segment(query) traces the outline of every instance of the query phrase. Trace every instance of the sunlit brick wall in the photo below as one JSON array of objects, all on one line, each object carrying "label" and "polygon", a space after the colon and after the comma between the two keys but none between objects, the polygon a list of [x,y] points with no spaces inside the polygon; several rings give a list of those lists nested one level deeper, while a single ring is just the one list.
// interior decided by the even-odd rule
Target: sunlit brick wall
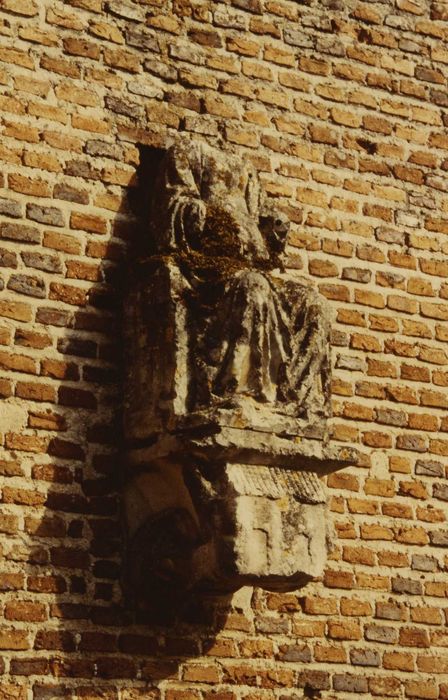
[{"label": "sunlit brick wall", "polygon": [[[411,0],[365,2],[334,0],[121,1],[83,0],[0,0],[0,219],[0,393],[0,519],[2,562],[0,570],[0,700],[50,700],[57,698],[92,700],[291,700],[301,698],[448,698],[448,529],[447,525],[448,339],[448,3]],[[129,249],[136,235],[144,236],[145,181],[136,177],[142,147],[166,148],[178,130],[240,154],[257,166],[267,192],[292,219],[287,265],[315,282],[334,308],[334,440],[358,446],[361,463],[327,478],[336,538],[324,577],[297,592],[277,594],[244,588],[233,600],[206,600],[174,627],[131,614],[121,586],[123,547],[119,514],[121,361],[120,310]]]}]

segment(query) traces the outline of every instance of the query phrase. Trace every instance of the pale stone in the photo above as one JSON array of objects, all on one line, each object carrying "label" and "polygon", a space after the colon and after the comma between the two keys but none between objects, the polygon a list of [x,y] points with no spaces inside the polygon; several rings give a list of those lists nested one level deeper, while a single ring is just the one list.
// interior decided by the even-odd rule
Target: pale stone
[{"label": "pale stone", "polygon": [[0,432],[5,433],[12,431],[13,432],[18,433],[27,426],[28,412],[23,406],[23,402],[21,405],[13,399],[11,400],[5,399],[2,403],[0,414]]}]

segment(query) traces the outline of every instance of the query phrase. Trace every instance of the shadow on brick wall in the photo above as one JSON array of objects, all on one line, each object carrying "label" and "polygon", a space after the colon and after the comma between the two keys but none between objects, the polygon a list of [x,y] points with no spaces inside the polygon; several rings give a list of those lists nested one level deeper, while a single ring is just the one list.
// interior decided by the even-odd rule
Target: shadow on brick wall
[{"label": "shadow on brick wall", "polygon": [[141,165],[137,173],[138,179],[117,213],[112,241],[104,245],[101,265],[92,277],[85,305],[77,306],[72,298],[74,312],[66,311],[66,304],[42,309],[42,320],[58,332],[57,349],[62,359],[47,362],[47,375],[59,380],[57,410],[35,417],[52,435],[47,450],[51,463],[33,466],[35,476],[51,483],[45,500],[45,517],[29,521],[27,528],[37,546],[48,547],[47,566],[37,576],[31,559],[28,587],[30,593],[49,594],[49,619],[40,621],[35,640],[36,659],[21,660],[23,673],[46,677],[45,681],[33,680],[34,699],[46,700],[58,697],[121,698],[123,684],[141,691],[146,698],[156,697],[158,683],[165,679],[189,681],[183,666],[189,659],[210,654],[219,655],[220,645],[228,652],[233,643],[228,636],[218,643],[215,639],[231,618],[231,629],[246,625],[241,605],[232,603],[230,596],[198,596],[185,602],[177,612],[151,605],[150,595],[146,609],[135,608],[131,591],[124,586],[126,561],[125,540],[120,513],[120,497],[123,475],[121,416],[123,347],[121,335],[124,290],[127,274],[132,274],[132,258],[141,254],[147,228],[147,207],[150,185],[161,151],[141,149]]}]

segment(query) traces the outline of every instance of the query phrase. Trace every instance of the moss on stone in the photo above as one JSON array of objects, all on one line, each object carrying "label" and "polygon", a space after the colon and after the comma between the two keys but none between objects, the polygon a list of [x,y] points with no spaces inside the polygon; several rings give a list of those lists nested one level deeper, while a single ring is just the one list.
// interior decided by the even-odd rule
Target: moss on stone
[{"label": "moss on stone", "polygon": [[176,254],[181,270],[188,277],[192,273],[203,281],[219,281],[233,276],[237,271],[249,267],[249,262],[244,256],[240,239],[238,225],[231,213],[216,205],[210,205],[207,209],[207,215],[203,230],[195,236],[191,236],[191,249]]}]

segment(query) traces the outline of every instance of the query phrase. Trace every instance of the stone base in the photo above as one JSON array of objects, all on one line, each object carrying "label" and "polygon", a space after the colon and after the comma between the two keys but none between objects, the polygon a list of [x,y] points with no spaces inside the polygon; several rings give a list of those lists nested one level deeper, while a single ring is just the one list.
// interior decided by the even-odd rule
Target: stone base
[{"label": "stone base", "polygon": [[326,526],[326,499],[324,487],[317,476],[311,472],[301,472],[273,467],[254,465],[231,464],[225,466],[225,478],[227,482],[226,497],[222,503],[223,511],[228,515],[234,513],[236,528],[227,551],[221,551],[219,540],[216,545],[220,554],[219,560],[225,577],[234,581],[271,588],[292,589],[304,581],[321,574],[326,561],[328,537]]},{"label": "stone base", "polygon": [[272,434],[217,425],[213,433],[208,425],[208,430],[190,429],[182,433],[160,436],[152,444],[127,451],[129,480],[124,499],[129,541],[129,570],[133,579],[131,588],[142,595],[159,593],[163,596],[193,589],[233,590],[245,584],[284,590],[293,589],[322,573],[327,558],[328,536],[325,489],[318,475],[333,471],[353,462],[354,451],[329,446],[320,441],[297,437],[293,440]]}]

